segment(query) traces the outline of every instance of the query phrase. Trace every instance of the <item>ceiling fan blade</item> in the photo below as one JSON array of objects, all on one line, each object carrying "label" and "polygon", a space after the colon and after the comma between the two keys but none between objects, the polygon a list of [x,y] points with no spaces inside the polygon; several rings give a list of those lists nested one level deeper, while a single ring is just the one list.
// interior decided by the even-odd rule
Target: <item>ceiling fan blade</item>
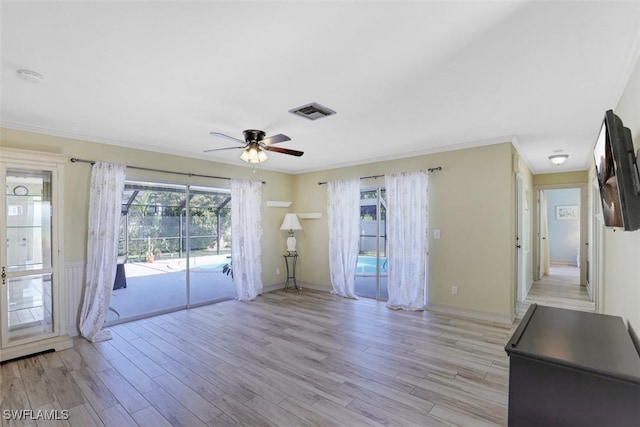
[{"label": "ceiling fan blade", "polygon": [[303,155],[305,153],[301,151],[300,151],[283,148],[270,146],[264,146],[263,148],[266,150],[281,153],[295,156],[299,157]]},{"label": "ceiling fan blade", "polygon": [[264,139],[260,142],[267,146],[273,144],[279,143],[292,140],[289,137],[283,134],[278,134]]},{"label": "ceiling fan blade", "polygon": [[207,152],[211,152],[227,150],[236,149],[243,149],[246,147],[242,146],[236,146],[232,147],[227,147],[214,149],[204,150],[205,154]]},{"label": "ceiling fan blade", "polygon": [[241,144],[246,144],[246,142],[237,138],[221,133],[217,132],[209,132],[209,134],[214,136],[224,138],[230,140],[235,141]]}]

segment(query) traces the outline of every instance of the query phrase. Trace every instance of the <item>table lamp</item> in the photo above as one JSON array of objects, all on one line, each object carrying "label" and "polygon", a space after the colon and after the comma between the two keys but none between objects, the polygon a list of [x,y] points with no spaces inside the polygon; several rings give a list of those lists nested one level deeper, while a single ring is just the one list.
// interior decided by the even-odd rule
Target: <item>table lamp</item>
[{"label": "table lamp", "polygon": [[287,239],[287,250],[290,254],[296,252],[296,240],[294,236],[294,230],[302,230],[300,223],[296,214],[292,213],[289,213],[285,215],[282,225],[281,224],[280,230],[289,230],[289,236]]}]

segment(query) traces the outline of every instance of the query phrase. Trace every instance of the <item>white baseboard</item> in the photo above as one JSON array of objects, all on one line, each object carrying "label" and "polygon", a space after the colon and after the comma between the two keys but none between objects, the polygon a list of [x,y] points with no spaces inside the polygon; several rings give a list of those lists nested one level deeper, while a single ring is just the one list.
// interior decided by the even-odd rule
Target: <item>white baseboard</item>
[{"label": "white baseboard", "polygon": [[316,284],[304,282],[300,284],[303,289],[309,289],[317,291],[326,292],[331,292],[332,288],[333,287],[329,284]]},{"label": "white baseboard", "polygon": [[276,291],[281,290],[284,288],[283,284],[279,283],[275,284],[269,285],[266,286],[263,286],[263,293],[272,292]]},{"label": "white baseboard", "polygon": [[[298,285],[302,290],[307,289],[318,291],[327,292],[331,292],[331,285],[325,285],[315,284],[304,282],[298,281]],[[271,292],[275,291],[284,290],[284,283],[275,283],[277,284],[268,285],[263,287],[263,292]],[[290,283],[289,289],[294,288]]]},{"label": "white baseboard", "polygon": [[559,259],[557,260],[550,260],[550,266],[555,267],[568,267],[566,266],[573,267],[577,267],[577,264],[575,259],[563,260]]},{"label": "white baseboard", "polygon": [[534,283],[534,281],[532,278],[527,285],[526,287],[526,291],[524,296],[523,297],[523,301],[525,300],[529,293]]},{"label": "white baseboard", "polygon": [[438,304],[429,302],[427,305],[428,310],[443,314],[452,315],[474,319],[507,325],[511,325],[515,317],[514,314],[504,314],[494,313],[471,309],[456,307],[442,304]]}]

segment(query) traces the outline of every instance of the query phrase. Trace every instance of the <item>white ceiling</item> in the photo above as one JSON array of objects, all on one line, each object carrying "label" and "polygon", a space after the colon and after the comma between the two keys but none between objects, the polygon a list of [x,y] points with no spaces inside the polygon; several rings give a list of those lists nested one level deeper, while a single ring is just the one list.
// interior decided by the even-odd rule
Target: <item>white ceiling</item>
[{"label": "white ceiling", "polygon": [[[208,133],[215,130],[241,139],[243,129],[260,128],[269,135],[284,133],[293,139],[279,146],[305,151],[303,158],[272,153],[263,168],[295,173],[513,140],[534,173],[587,169],[604,110],[615,107],[640,50],[640,1],[503,2],[499,1],[322,2],[90,1],[1,1],[2,64],[0,122],[2,126],[243,165],[237,150],[204,154],[204,150],[235,145]],[[316,101],[338,112],[334,116],[312,121],[289,114],[287,110]],[[17,69],[29,69],[42,74],[45,80],[37,85],[18,79]],[[547,159],[557,149],[571,155],[563,166],[553,166]]]}]

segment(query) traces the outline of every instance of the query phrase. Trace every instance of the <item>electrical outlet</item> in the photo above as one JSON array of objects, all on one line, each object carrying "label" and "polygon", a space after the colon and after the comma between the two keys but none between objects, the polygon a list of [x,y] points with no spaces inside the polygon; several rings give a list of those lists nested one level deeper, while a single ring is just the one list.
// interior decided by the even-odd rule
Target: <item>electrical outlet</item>
[{"label": "electrical outlet", "polygon": [[276,275],[280,275],[280,269],[278,266],[275,271]]},{"label": "electrical outlet", "polygon": [[458,286],[452,286],[451,291],[452,295],[457,295],[458,293]]}]

